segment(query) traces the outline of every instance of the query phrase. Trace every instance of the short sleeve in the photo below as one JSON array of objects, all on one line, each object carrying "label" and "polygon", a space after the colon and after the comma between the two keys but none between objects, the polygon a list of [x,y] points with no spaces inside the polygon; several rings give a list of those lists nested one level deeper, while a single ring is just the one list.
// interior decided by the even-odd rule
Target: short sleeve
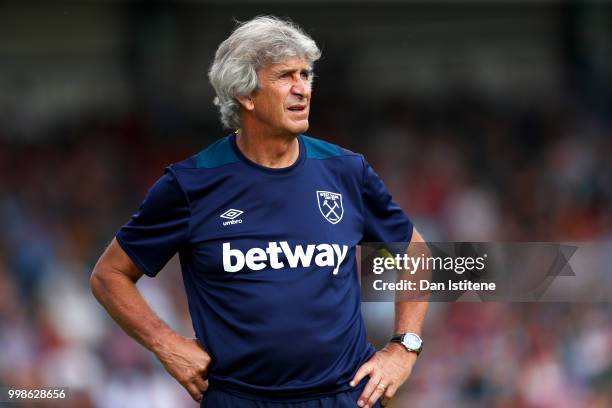
[{"label": "short sleeve", "polygon": [[163,175],[148,191],[139,209],[123,227],[117,232],[116,239],[122,248],[143,273],[149,276],[155,276],[188,239],[189,230],[190,207],[185,194],[172,170],[168,167]]},{"label": "short sleeve", "polygon": [[387,243],[394,242],[410,242],[413,230],[413,225],[399,205],[394,202],[392,197],[381,179],[367,162],[363,159],[364,170],[363,179],[362,194],[364,217],[364,230],[362,242],[383,242]]}]

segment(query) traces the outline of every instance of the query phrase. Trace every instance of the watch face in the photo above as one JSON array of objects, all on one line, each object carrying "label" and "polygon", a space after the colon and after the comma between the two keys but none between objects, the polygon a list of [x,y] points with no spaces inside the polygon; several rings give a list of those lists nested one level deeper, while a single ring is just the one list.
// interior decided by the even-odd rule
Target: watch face
[{"label": "watch face", "polygon": [[410,333],[409,333],[404,336],[403,342],[408,348],[413,350],[417,350],[421,347],[422,341],[417,335]]}]

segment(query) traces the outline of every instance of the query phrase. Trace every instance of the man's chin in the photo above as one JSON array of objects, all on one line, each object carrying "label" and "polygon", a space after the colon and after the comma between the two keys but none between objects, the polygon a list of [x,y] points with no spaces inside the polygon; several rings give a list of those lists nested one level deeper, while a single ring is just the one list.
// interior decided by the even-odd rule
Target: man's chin
[{"label": "man's chin", "polygon": [[296,121],[291,124],[290,129],[292,133],[296,134],[300,134],[306,132],[309,127],[309,122],[306,118],[306,120]]}]

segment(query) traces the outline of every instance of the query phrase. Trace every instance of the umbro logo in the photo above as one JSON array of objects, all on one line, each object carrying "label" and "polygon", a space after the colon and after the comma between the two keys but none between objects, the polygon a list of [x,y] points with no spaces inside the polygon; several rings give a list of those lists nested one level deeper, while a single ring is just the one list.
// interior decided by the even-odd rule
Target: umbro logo
[{"label": "umbro logo", "polygon": [[235,219],[244,213],[243,211],[235,209],[229,209],[219,216],[222,218],[229,220],[223,222],[223,226],[242,223],[242,219]]},{"label": "umbro logo", "polygon": [[230,209],[226,211],[219,217],[232,220],[243,214],[243,211],[235,209]]}]

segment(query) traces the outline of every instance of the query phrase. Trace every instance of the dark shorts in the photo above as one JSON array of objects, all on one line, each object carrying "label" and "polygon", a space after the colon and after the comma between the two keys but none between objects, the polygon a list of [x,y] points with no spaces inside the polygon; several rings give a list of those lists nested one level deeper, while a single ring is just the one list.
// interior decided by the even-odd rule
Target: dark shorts
[{"label": "dark shorts", "polygon": [[[359,387],[356,389],[331,395],[298,402],[287,402],[267,401],[253,400],[236,396],[211,385],[205,394],[200,406],[200,408],[356,408],[358,399],[364,387]],[[379,400],[374,406],[374,408],[382,408]]]}]

